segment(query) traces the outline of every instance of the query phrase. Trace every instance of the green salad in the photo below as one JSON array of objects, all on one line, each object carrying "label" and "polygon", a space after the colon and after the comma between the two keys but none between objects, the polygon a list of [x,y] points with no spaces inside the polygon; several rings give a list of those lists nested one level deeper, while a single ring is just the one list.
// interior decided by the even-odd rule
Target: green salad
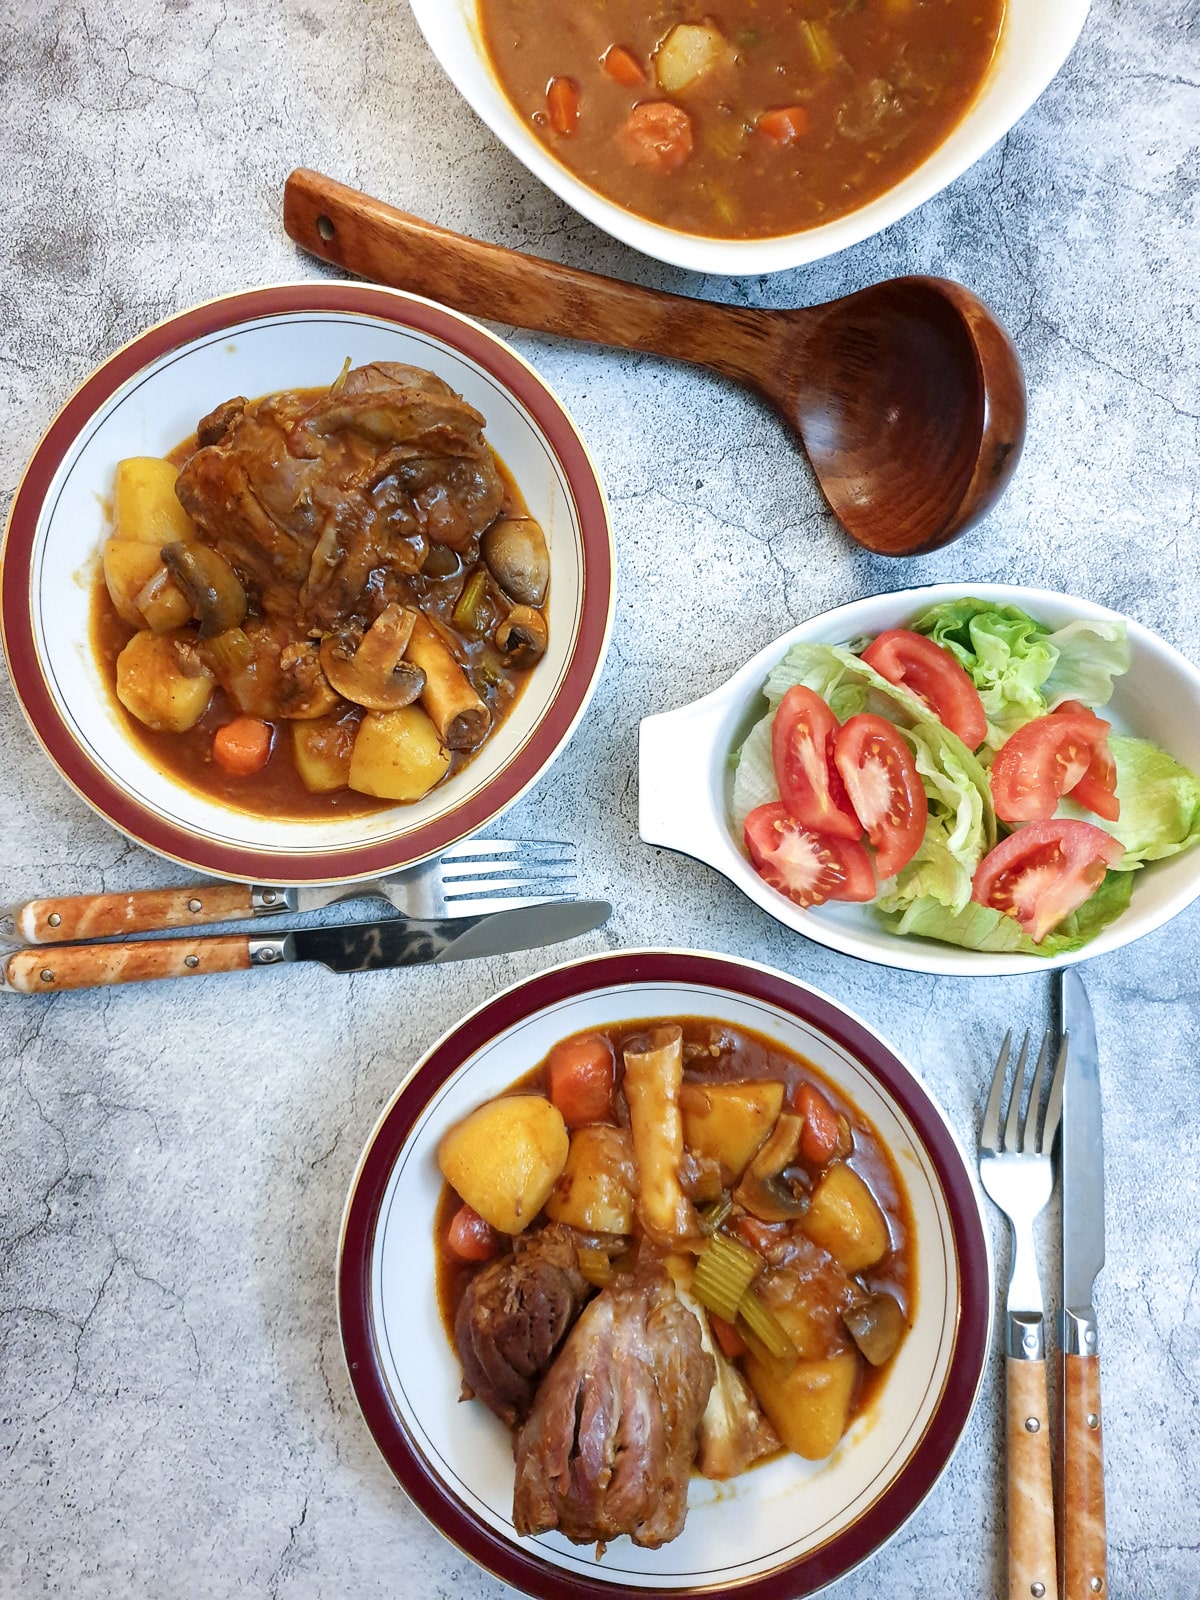
[{"label": "green salad", "polygon": [[795,644],[768,676],[763,691],[769,708],[734,755],[732,821],[760,877],[802,907],[834,900],[869,901],[886,929],[977,950],[1051,956],[1081,948],[1127,908],[1138,868],[1190,848],[1200,837],[1200,779],[1148,740],[1116,734],[1099,713],[1131,659],[1122,621],[1076,621],[1054,631],[1016,607],[964,598],[929,607],[903,628],[843,646]]}]

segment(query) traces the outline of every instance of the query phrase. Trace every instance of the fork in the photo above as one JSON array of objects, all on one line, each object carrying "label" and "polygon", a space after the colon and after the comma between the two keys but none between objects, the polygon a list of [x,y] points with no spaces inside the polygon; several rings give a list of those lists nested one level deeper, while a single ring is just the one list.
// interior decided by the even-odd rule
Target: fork
[{"label": "fork", "polygon": [[316,886],[286,887],[216,882],[193,886],[29,901],[0,911],[0,932],[15,933],[30,944],[41,945],[167,930],[244,919],[314,911],[340,900],[368,897],[384,898],[400,913],[415,918],[465,917],[574,898],[575,846],[562,841],[473,839],[452,846],[436,858],[384,878]]},{"label": "fork", "polygon": [[1064,1036],[1055,1064],[1044,1120],[1040,1102],[1053,1043],[1050,1030],[1043,1038],[1025,1112],[1021,1117],[1030,1040],[1027,1032],[1018,1056],[1012,1089],[1001,1126],[1002,1110],[1012,1039],[1011,1029],[1003,1041],[986,1105],[980,1141],[980,1176],[986,1191],[1011,1224],[1012,1247],[1006,1321],[1008,1600],[1057,1600],[1058,1594],[1042,1296],[1032,1226],[1051,1196],[1053,1185],[1051,1153],[1061,1114],[1067,1042]]}]

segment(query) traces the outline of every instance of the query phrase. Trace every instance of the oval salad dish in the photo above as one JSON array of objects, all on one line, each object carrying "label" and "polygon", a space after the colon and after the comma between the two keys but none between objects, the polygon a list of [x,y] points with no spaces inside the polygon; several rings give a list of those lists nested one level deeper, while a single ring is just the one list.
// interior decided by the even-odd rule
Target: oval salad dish
[{"label": "oval salad dish", "polygon": [[409,294],[355,283],[315,282],[235,293],[171,317],[113,355],[69,399],[39,445],[17,490],[5,534],[0,612],[12,684],[33,730],[64,779],[98,812],[140,844],[205,873],[255,882],[301,884],[374,877],[409,866],[478,831],[516,801],[558,756],[584,713],[603,666],[613,615],[614,551],[605,495],[589,451],[558,399],[511,347],[470,319]]},{"label": "oval salad dish", "polygon": [[1087,600],[1018,586],[962,583],[875,595],[812,618],[761,651],[720,688],[690,705],[642,720],[640,740],[640,833],[645,842],[681,851],[717,869],[783,925],[835,950],[896,968],[949,975],[1010,975],[1048,969],[1113,951],[1167,923],[1200,893],[1200,671],[1147,627]]},{"label": "oval salad dish", "polygon": [[[895,42],[895,82],[887,89],[890,66],[872,67],[853,31],[865,27],[869,39],[886,32],[896,17],[841,19],[847,7],[828,7],[830,34],[821,7],[797,23],[790,8],[759,5],[748,18],[739,6],[725,24],[734,35],[717,54],[719,87],[672,84],[663,55],[671,22],[686,24],[675,33],[699,35],[723,17],[710,18],[704,7],[637,16],[635,30],[659,41],[651,62],[630,63],[634,76],[613,82],[613,65],[627,60],[629,37],[604,35],[605,22],[619,30],[629,17],[619,9],[571,22],[568,31],[587,67],[577,70],[566,52],[552,70],[577,76],[551,77],[551,85],[568,85],[579,103],[577,128],[558,124],[559,107],[532,109],[509,98],[485,39],[494,6],[488,0],[409,0],[418,25],[439,63],[475,112],[531,172],[583,216],[621,241],[653,257],[694,272],[743,275],[781,271],[829,256],[887,228],[953,182],[1011,129],[1054,78],[1077,39],[1087,14],[1087,0],[1063,0],[1049,7],[1032,0],[1010,0],[980,85],[934,143],[903,164],[889,187],[855,208],[813,225],[755,221],[751,207],[744,230],[737,211],[707,230],[701,214],[681,226],[664,223],[673,210],[665,198],[680,169],[639,184],[637,209],[609,197],[611,169],[626,167],[620,140],[593,160],[594,186],[580,175],[576,147],[589,138],[591,89],[600,104],[620,91],[635,107],[699,118],[694,145],[690,131],[684,174],[699,190],[721,188],[700,165],[716,148],[728,154],[734,203],[750,206],[739,171],[758,164],[776,101],[767,90],[741,104],[739,80],[772,77],[775,93],[804,99],[784,126],[782,148],[793,182],[804,188],[807,168],[842,143],[852,163],[870,169],[880,153],[859,142],[862,113],[814,104],[810,119],[806,103],[830,82],[849,82],[880,103],[868,107],[868,118],[904,105],[913,86],[902,87],[909,51]],[[522,38],[516,56],[528,56],[543,88],[545,42]],[[835,34],[844,27],[855,45],[842,57]],[[760,183],[779,192],[785,185],[763,173]],[[808,30],[812,59],[803,60],[803,32]],[[741,231],[770,236],[714,237]],[[705,119],[710,97],[718,110]],[[924,27],[943,28],[931,15]]]},{"label": "oval salad dish", "polygon": [[[974,1179],[945,1119],[915,1076],[871,1028],[831,999],[769,968],[705,952],[642,950],[584,959],[547,970],[492,998],[443,1037],[405,1079],[381,1117],[363,1153],[344,1214],[338,1271],[339,1321],[350,1378],[369,1429],[392,1471],[427,1518],[474,1560],[507,1583],[546,1600],[719,1592],[760,1600],[794,1600],[839,1579],[893,1536],[938,1481],[967,1426],[984,1370],[992,1317],[992,1267]],[[890,1310],[904,1322],[884,1352],[850,1345],[840,1322],[833,1334],[859,1383],[847,1427],[801,1455],[781,1449],[769,1426],[754,1469],[705,1470],[704,1423],[689,1417],[685,1460],[696,1465],[674,1524],[664,1530],[659,1496],[677,1496],[678,1472],[654,1463],[655,1441],[628,1435],[626,1449],[647,1452],[651,1524],[571,1522],[532,1513],[521,1491],[521,1455],[554,1461],[581,1414],[615,1415],[628,1406],[633,1367],[650,1366],[658,1395],[716,1394],[715,1372],[743,1390],[743,1410],[721,1398],[718,1415],[763,1418],[733,1364],[747,1353],[726,1344],[735,1328],[712,1321],[697,1265],[693,1299],[681,1278],[707,1247],[694,1235],[689,1258],[653,1231],[647,1187],[624,1221],[609,1221],[610,1273],[577,1281],[555,1345],[521,1370],[537,1392],[517,1410],[516,1389],[488,1397],[488,1382],[508,1383],[496,1351],[514,1349],[515,1328],[481,1348],[471,1331],[512,1303],[470,1296],[497,1272],[533,1273],[538,1246],[571,1253],[541,1280],[546,1292],[604,1250],[580,1227],[577,1159],[594,1143],[629,1138],[615,1122],[581,1124],[572,1110],[554,1065],[603,1040],[614,1050],[614,1093],[628,1100],[638,1162],[644,1159],[633,1078],[658,1052],[657,1041],[682,1039],[684,1067],[670,1094],[696,1128],[687,1104],[709,1082],[744,1098],[755,1075],[798,1072],[783,1106],[823,1085],[837,1147],[821,1155],[852,1184],[886,1170],[877,1192],[891,1222],[871,1256],[882,1272],[898,1251],[907,1263]],[[560,1107],[572,1131],[552,1160],[561,1178],[548,1199],[505,1214],[475,1189],[483,1167],[504,1169],[495,1142],[471,1153],[472,1128],[554,1123]],[[790,1167],[795,1225],[766,1227],[766,1251],[783,1236],[821,1270],[855,1272],[850,1297],[871,1295],[862,1265],[800,1238],[820,1200],[799,1167]],[[629,1343],[633,1362],[608,1360],[641,1283],[654,1276],[657,1313]],[[788,1345],[795,1380],[820,1386],[836,1363]],[[672,1362],[690,1341],[697,1383],[672,1391]],[[727,1195],[717,1227],[764,1228]],[[748,1380],[774,1422],[755,1346],[749,1333]],[[499,1236],[475,1250],[492,1224],[460,1202],[464,1188],[492,1215]],[[765,1296],[780,1280],[759,1254],[757,1284]],[[557,1413],[553,1396],[582,1382],[584,1397]],[[719,1340],[728,1364],[699,1356],[699,1338]],[[652,1336],[665,1322],[677,1332],[664,1343]],[[520,1429],[514,1466],[513,1409]],[[749,1253],[721,1233],[725,1249]]]}]

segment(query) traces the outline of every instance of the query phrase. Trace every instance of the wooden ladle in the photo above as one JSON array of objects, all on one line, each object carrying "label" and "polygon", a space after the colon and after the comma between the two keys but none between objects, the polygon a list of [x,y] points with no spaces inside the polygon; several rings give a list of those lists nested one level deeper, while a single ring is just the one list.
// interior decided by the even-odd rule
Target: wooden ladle
[{"label": "wooden ladle", "polygon": [[1003,491],[1019,458],[1027,414],[1020,360],[1004,328],[977,296],[950,280],[927,276],[894,278],[820,306],[778,311],[731,306],[666,294],[538,259],[436,227],[308,169],[292,172],[285,187],[284,220],[288,234],[306,250],[364,278],[432,297],[468,314],[532,330],[673,357],[709,367],[765,397],[799,436],[830,506],[850,537],[873,552],[901,557],[932,550],[954,539],[987,512]]}]

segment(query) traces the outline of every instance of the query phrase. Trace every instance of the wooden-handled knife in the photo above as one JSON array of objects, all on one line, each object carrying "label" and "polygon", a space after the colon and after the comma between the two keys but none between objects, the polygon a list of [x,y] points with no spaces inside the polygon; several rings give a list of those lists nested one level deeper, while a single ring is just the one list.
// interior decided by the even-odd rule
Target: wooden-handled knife
[{"label": "wooden-handled knife", "polygon": [[1108,1593],[1105,1501],[1097,1315],[1093,1305],[1094,1282],[1105,1261],[1103,1144],[1098,1056],[1093,1016],[1083,982],[1070,967],[1060,976],[1061,1024],[1069,1039],[1061,1124],[1062,1226],[1062,1292],[1059,1327],[1062,1362],[1062,1461],[1058,1547],[1061,1567],[1060,1600],[1096,1600]]}]

